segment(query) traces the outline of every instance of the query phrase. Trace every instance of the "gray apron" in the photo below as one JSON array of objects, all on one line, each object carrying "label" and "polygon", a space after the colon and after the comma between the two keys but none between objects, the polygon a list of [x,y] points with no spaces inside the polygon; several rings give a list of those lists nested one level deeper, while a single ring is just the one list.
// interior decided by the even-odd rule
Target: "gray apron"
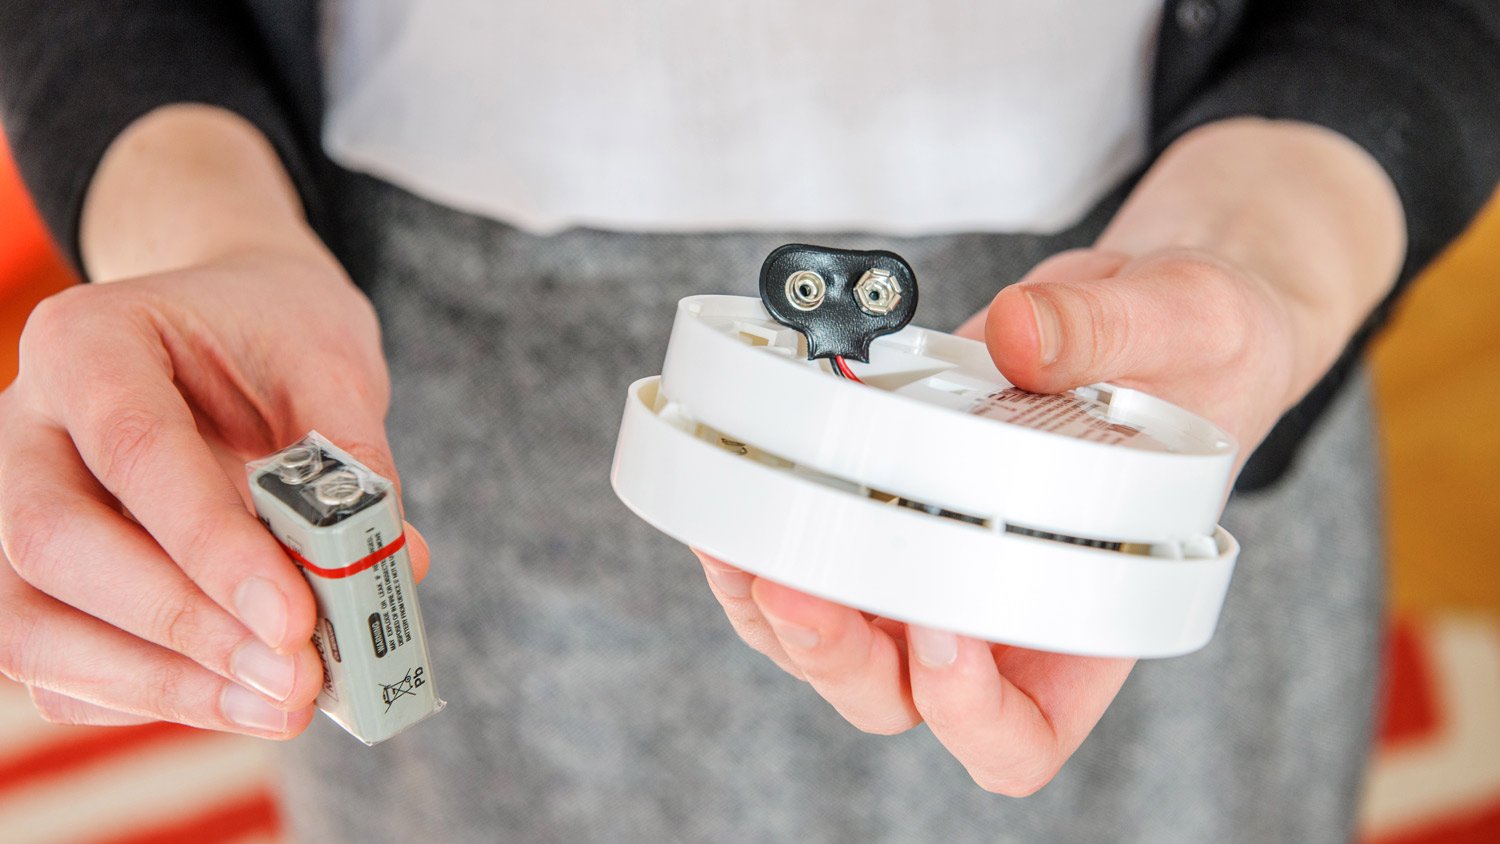
[{"label": "gray apron", "polygon": [[700,292],[754,294],[758,266],[769,249],[791,239],[897,251],[912,262],[922,282],[921,325],[950,330],[1045,256],[1092,241],[1110,209],[1057,236],[971,235],[920,238],[784,235],[643,235],[577,231],[541,238],[431,204],[371,179],[356,177],[343,199],[352,216],[344,258],[381,312],[394,383],[390,430],[409,517],[431,541],[434,568],[421,589],[437,680],[450,705],[441,715],[382,745],[368,749],[319,716],[307,735],[287,745],[285,792],[294,835],[306,842],[615,841],[1214,841],[1348,841],[1371,732],[1383,590],[1377,477],[1366,380],[1354,378],[1281,485],[1232,500],[1223,521],[1244,547],[1216,639],[1197,655],[1140,664],[1090,738],[1049,786],[1019,801],[983,792],[922,726],[896,738],[867,735],[847,724],[805,684],[784,674],[736,639],[688,550],[629,514],[609,488],[608,470],[627,383],[659,370],[676,300]]}]

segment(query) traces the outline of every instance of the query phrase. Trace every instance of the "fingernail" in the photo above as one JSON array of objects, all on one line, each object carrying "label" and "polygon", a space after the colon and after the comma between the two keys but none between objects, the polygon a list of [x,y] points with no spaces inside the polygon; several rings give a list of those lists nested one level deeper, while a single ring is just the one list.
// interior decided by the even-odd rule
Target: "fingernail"
[{"label": "fingernail", "polygon": [[957,637],[954,633],[908,624],[907,636],[910,646],[918,661],[931,668],[944,668],[950,666],[957,660]]},{"label": "fingernail", "polygon": [[229,663],[230,673],[242,684],[248,686],[277,701],[285,701],[294,689],[296,677],[296,663],[292,656],[278,654],[258,640],[252,639],[247,641],[232,653]]},{"label": "fingernail", "polygon": [[268,703],[260,695],[249,689],[232,683],[227,685],[221,696],[221,709],[225,718],[235,724],[255,731],[277,733],[284,731],[287,725],[287,714]]},{"label": "fingernail", "polygon": [[1060,354],[1061,331],[1059,318],[1052,304],[1042,297],[1027,293],[1026,297],[1032,308],[1035,325],[1039,340],[1041,364],[1045,366],[1055,362]]},{"label": "fingernail", "polygon": [[709,564],[705,564],[705,569],[719,591],[728,597],[737,598],[745,598],[749,596],[752,580],[751,575],[736,569],[726,569]]},{"label": "fingernail", "polygon": [[820,638],[818,631],[812,628],[790,622],[763,612],[777,636],[785,643],[801,649],[810,649],[815,647],[819,644]]},{"label": "fingernail", "polygon": [[233,600],[238,617],[255,635],[272,648],[278,647],[286,637],[287,611],[285,599],[278,588],[268,580],[258,577],[251,577],[242,582],[235,591]]}]

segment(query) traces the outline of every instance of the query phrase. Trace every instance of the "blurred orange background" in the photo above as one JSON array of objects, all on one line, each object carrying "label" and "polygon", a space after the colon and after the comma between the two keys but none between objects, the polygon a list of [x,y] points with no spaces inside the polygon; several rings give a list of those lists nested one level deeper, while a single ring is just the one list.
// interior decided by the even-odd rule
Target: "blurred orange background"
[{"label": "blurred orange background", "polygon": [[[1382,735],[1371,766],[1361,820],[1364,840],[1377,844],[1469,844],[1500,841],[1500,557],[1490,532],[1500,526],[1500,249],[1500,201],[1420,279],[1372,355],[1389,485],[1387,499],[1392,601]],[[167,726],[107,729],[51,726],[34,716],[24,690],[0,679],[0,810],[6,841],[268,841],[280,838],[280,820],[275,807],[271,748],[258,741]],[[27,316],[38,301],[76,281],[53,250],[0,141],[0,386],[9,383],[17,369],[16,344]]]}]

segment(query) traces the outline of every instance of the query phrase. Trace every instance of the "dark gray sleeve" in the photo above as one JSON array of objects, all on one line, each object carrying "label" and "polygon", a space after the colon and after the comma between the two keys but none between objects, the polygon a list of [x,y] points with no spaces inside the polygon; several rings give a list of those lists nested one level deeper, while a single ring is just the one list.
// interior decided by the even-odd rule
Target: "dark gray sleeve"
[{"label": "dark gray sleeve", "polygon": [[[245,116],[269,138],[300,191],[309,215],[317,225],[322,213],[317,187],[322,164],[304,90],[298,90],[273,63],[254,5],[274,10],[272,25],[304,27],[315,19],[312,4],[287,0],[260,4],[213,0],[67,0],[0,0],[0,115],[21,172],[60,248],[80,267],[77,234],[82,203],[92,176],[109,143],[132,121],[159,106],[172,103],[203,103],[224,107]],[[308,51],[314,42],[310,31],[304,40]]]},{"label": "dark gray sleeve", "polygon": [[[1249,490],[1272,483],[1295,455],[1296,446],[1319,417],[1407,285],[1479,212],[1500,179],[1500,1],[1486,0],[1273,0],[1245,4],[1239,26],[1204,85],[1167,113],[1159,113],[1159,148],[1195,126],[1234,116],[1253,115],[1313,122],[1336,130],[1367,149],[1391,177],[1403,202],[1409,239],[1408,252],[1396,286],[1360,328],[1334,368],[1280,423],[1248,464],[1237,486]],[[1229,20],[1214,20],[1218,8],[1206,0],[1170,3],[1163,48],[1185,28],[1234,24]]]}]

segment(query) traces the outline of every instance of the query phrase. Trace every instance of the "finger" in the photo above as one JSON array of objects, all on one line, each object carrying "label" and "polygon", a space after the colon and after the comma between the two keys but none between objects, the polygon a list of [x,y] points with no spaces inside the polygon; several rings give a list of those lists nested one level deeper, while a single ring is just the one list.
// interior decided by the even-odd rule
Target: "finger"
[{"label": "finger", "polygon": [[152,723],[160,719],[110,709],[37,687],[29,687],[29,693],[34,706],[43,719],[52,723],[70,725],[99,726],[128,726]]},{"label": "finger", "polygon": [[1065,250],[1040,262],[1022,278],[1020,283],[1041,285],[1090,279],[1111,278],[1130,262],[1130,257],[1123,253],[1087,248]]},{"label": "finger", "polygon": [[209,598],[164,553],[140,526],[122,517],[76,455],[65,432],[39,424],[9,424],[3,474],[9,482],[0,491],[0,547],[17,574],[40,591],[131,634],[183,654],[212,671],[257,690],[285,708],[298,710],[312,703],[321,685],[322,668],[310,641],[286,654],[277,654]]},{"label": "finger", "polygon": [[1139,379],[1181,371],[1186,360],[1198,371],[1221,365],[1247,350],[1245,328],[1254,322],[1246,317],[1252,302],[1243,284],[1225,267],[1192,255],[1166,255],[1132,263],[1120,255],[1092,251],[1066,253],[1038,266],[1025,280],[1000,292],[989,307],[986,323],[986,340],[996,364],[1010,381],[1027,390],[1054,392],[1102,380]]},{"label": "finger", "polygon": [[[1038,264],[1023,280],[1032,283],[1044,283],[1054,280],[1072,280],[1078,278],[1102,278],[1114,274],[1128,259],[1123,255],[1088,249],[1077,249],[1059,253]],[[954,332],[957,336],[984,341],[989,312],[987,306],[970,317]]]},{"label": "finger", "polygon": [[690,549],[701,562],[711,591],[719,601],[735,631],[747,645],[769,658],[779,667],[796,678],[803,679],[801,672],[787,655],[751,597],[751,587],[755,579],[752,575],[700,552],[696,549]]},{"label": "finger", "polygon": [[8,567],[0,568],[0,611],[8,622],[0,628],[0,672],[19,682],[101,707],[138,716],[177,722],[197,727],[284,740],[304,730],[313,715],[311,706],[291,713],[274,706],[256,692],[222,678],[182,656],[142,640],[38,592],[20,580]]},{"label": "finger", "polygon": [[1045,785],[1091,730],[1115,696],[1133,664],[1132,660],[1088,658],[1007,648],[952,634],[911,625],[908,629],[913,700],[936,738],[962,763],[977,783],[988,790],[1012,796],[1026,796]]},{"label": "finger", "polygon": [[403,521],[404,530],[408,538],[407,548],[415,579],[418,584],[426,577],[430,568],[430,548],[424,536],[411,524]]},{"label": "finger", "polygon": [[895,734],[914,727],[921,719],[912,701],[903,651],[884,627],[855,610],[758,578],[751,589],[753,597],[787,653],[809,683],[855,727],[873,734]]},{"label": "finger", "polygon": [[46,371],[57,419],[70,434],[86,466],[150,533],[161,547],[208,596],[242,622],[267,645],[285,654],[297,649],[311,637],[314,618],[312,593],[285,554],[243,505],[234,483],[224,474],[195,425],[193,416],[168,374],[175,364],[157,338],[114,331],[97,340],[78,330],[79,346],[64,364]]}]

